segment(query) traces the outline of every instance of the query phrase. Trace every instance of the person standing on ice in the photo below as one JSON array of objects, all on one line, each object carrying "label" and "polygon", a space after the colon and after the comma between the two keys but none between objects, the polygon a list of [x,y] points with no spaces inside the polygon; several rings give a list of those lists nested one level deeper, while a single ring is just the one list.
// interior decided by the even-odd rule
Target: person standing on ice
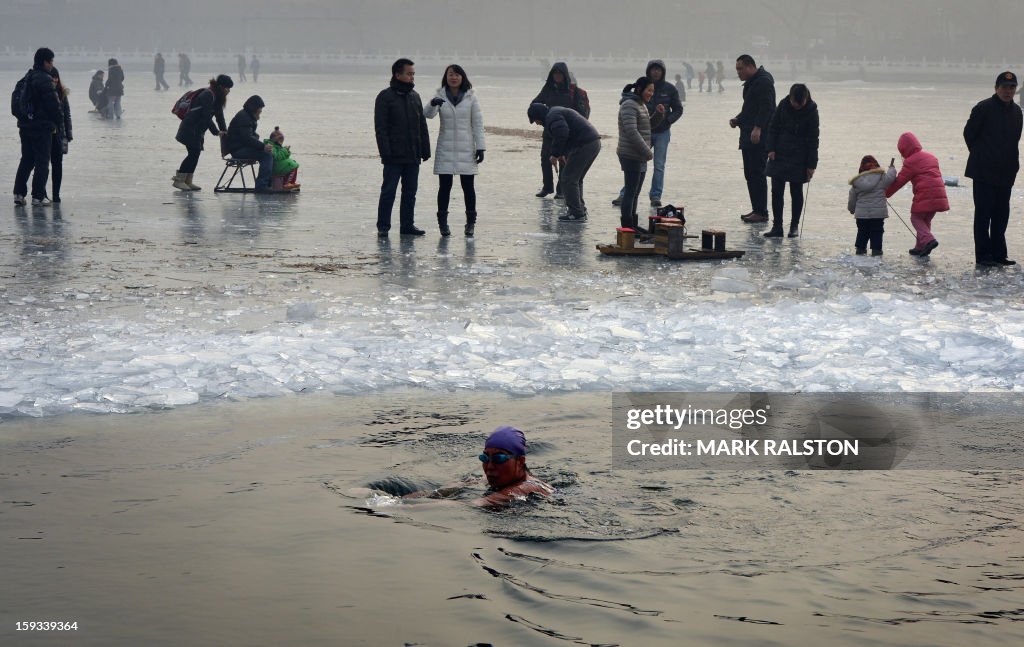
[{"label": "person standing on ice", "polygon": [[741,216],[741,220],[750,223],[768,222],[768,191],[765,171],[767,156],[764,139],[765,131],[770,124],[776,105],[774,78],[763,67],[759,67],[750,55],[744,54],[737,58],[735,66],[739,78],[744,82],[741,112],[728,122],[731,128],[740,128],[739,145],[743,160],[744,175],[752,208],[750,212]]},{"label": "person standing on ice", "polygon": [[[655,91],[647,106],[649,114],[660,113],[665,117],[651,130],[651,138],[654,152],[652,181],[649,193],[650,204],[653,208],[662,206],[661,199],[664,188],[664,176],[669,144],[671,140],[671,126],[683,115],[683,107],[676,87],[666,80],[666,69],[663,60],[654,59],[648,63],[645,76],[654,83]],[[622,203],[625,190],[623,187],[614,201],[612,206],[618,206]]]},{"label": "person standing on ice", "polygon": [[155,90],[158,91],[170,89],[164,78],[165,70],[165,60],[161,53],[155,54],[153,72],[154,73],[156,85]]},{"label": "person standing on ice", "polygon": [[378,206],[377,229],[379,238],[387,238],[391,225],[391,217],[399,181],[403,184],[400,206],[400,235],[420,236],[426,233],[414,225],[414,214],[420,162],[429,160],[431,155],[428,130],[421,100],[414,88],[415,67],[412,60],[400,57],[392,66],[392,76],[389,86],[378,94],[375,101],[374,120],[376,141],[383,168],[383,179]]},{"label": "person standing on ice", "polygon": [[108,70],[105,90],[105,94],[108,100],[107,107],[106,118],[120,120],[122,113],[121,101],[124,94],[124,84],[125,76],[122,68],[115,57],[108,60]]},{"label": "person standing on ice", "polygon": [[694,67],[688,62],[684,61],[682,64],[685,70],[686,84],[686,89],[692,89],[692,81],[695,76]]},{"label": "person standing on ice", "polygon": [[765,233],[764,237],[782,237],[786,183],[790,184],[791,206],[792,213],[788,237],[793,238],[799,236],[799,224],[804,204],[803,185],[812,179],[818,162],[819,132],[819,117],[817,105],[811,98],[808,88],[803,84],[794,84],[786,98],[781,101],[775,111],[768,128],[765,145],[768,159],[766,173],[771,180],[773,226],[770,231]]},{"label": "person standing on ice", "polygon": [[17,123],[19,131],[21,156],[14,183],[14,205],[25,205],[29,193],[28,180],[32,175],[31,200],[33,206],[47,207],[53,203],[46,197],[46,187],[49,176],[53,135],[60,130],[63,119],[60,101],[50,73],[53,67],[54,51],[44,47],[35,51],[33,68],[25,75],[25,91],[30,95],[33,114],[20,116]]},{"label": "person standing on ice", "polygon": [[186,191],[201,190],[191,182],[204,144],[205,131],[209,130],[214,136],[225,137],[227,133],[224,112],[227,96],[233,86],[233,80],[228,76],[223,74],[210,81],[209,86],[192,99],[189,110],[183,119],[176,135],[176,140],[186,147],[187,155],[180,165],[174,177],[173,186],[180,190]]},{"label": "person standing on ice", "polygon": [[190,77],[191,61],[187,54],[183,53],[179,53],[178,57],[179,59],[179,87],[183,86],[190,87],[193,83]]},{"label": "person standing on ice", "polygon": [[944,182],[937,158],[932,154],[923,150],[919,139],[912,132],[904,132],[898,140],[898,149],[904,161],[895,181],[886,190],[886,198],[891,197],[908,182],[912,182],[913,200],[911,208],[911,222],[917,233],[917,245],[908,252],[915,256],[928,256],[939,244],[931,231],[931,222],[936,212],[945,212],[950,210]]},{"label": "person standing on ice", "polygon": [[550,108],[542,103],[533,103],[528,110],[528,117],[531,123],[544,126],[544,137],[550,139],[551,153],[548,162],[552,165],[559,163],[565,164],[561,176],[561,184],[565,197],[567,213],[559,217],[559,221],[580,222],[587,220],[587,211],[583,195],[583,180],[601,149],[600,135],[587,119],[573,109],[561,107]]},{"label": "person standing on ice", "polygon": [[655,158],[655,151],[652,145],[652,122],[656,123],[664,118],[665,110],[661,105],[652,118],[648,111],[648,106],[655,93],[656,82],[646,77],[641,77],[634,83],[623,88],[618,117],[618,139],[616,151],[624,177],[624,193],[620,201],[620,226],[644,233],[639,226],[637,208],[639,196],[647,166],[648,161]]},{"label": "person standing on ice", "polygon": [[970,153],[964,175],[973,179],[975,259],[979,266],[1003,266],[1014,265],[1015,261],[1009,259],[1005,235],[1009,220],[1011,191],[1019,168],[1019,143],[1022,132],[1022,109],[1013,100],[1018,83],[1016,75],[1008,71],[998,75],[993,96],[975,105],[964,128],[964,137]]},{"label": "person standing on ice", "polygon": [[[556,62],[550,70],[546,82],[537,96],[532,100],[531,104],[542,104],[550,108],[557,107],[571,108],[585,118],[589,118],[590,114],[589,100],[585,91],[578,87],[565,62]],[[562,198],[562,193],[555,184],[553,171],[550,163],[551,151],[551,142],[545,139],[542,143],[541,154],[542,175],[543,183],[540,191],[536,193],[536,197],[544,197],[555,192],[555,199]]]},{"label": "person standing on ice", "polygon": [[439,179],[437,222],[442,236],[447,237],[452,235],[448,224],[448,210],[454,177],[458,174],[463,193],[466,214],[465,237],[474,236],[477,217],[474,180],[485,154],[484,126],[480,107],[465,70],[461,66],[453,64],[447,67],[442,78],[442,84],[424,110],[424,115],[428,120],[440,115],[440,126],[434,156],[434,173]]}]

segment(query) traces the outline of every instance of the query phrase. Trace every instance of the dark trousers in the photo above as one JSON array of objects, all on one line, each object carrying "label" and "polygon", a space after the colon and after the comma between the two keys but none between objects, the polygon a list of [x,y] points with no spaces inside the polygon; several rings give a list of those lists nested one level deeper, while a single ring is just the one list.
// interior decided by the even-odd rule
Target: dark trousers
[{"label": "dark trousers", "polygon": [[[449,205],[451,192],[453,185],[453,175],[448,174],[439,175],[439,189],[437,199],[438,213],[447,213]],[[463,193],[466,212],[476,212],[476,196],[474,183],[475,175],[460,175],[460,181]]]},{"label": "dark trousers", "polygon": [[[555,183],[553,170],[550,162],[551,150],[551,142],[546,136],[543,140],[541,152],[541,160],[543,184],[543,190],[549,192],[554,191],[558,196],[562,194],[560,178],[557,187]],[[558,169],[560,173],[563,168],[562,163],[558,161]]]},{"label": "dark trousers", "polygon": [[156,85],[155,90],[168,89],[169,87],[167,83],[164,78],[164,72],[160,72],[155,74],[156,80]]},{"label": "dark trousers", "polygon": [[767,151],[763,145],[749,146],[741,149],[743,161],[744,175],[753,212],[764,215],[768,215],[768,194],[767,179],[765,175],[765,169],[767,161]]},{"label": "dark trousers", "polygon": [[378,207],[377,230],[384,232],[390,231],[392,210],[400,180],[402,187],[402,194],[400,204],[400,225],[402,229],[414,227],[414,213],[418,181],[419,163],[401,164],[385,164],[383,166],[383,179]]},{"label": "dark trousers", "polygon": [[187,174],[194,173],[197,166],[202,149],[203,148],[199,145],[192,147],[188,146],[186,147],[187,153],[186,157],[179,166],[178,172]]},{"label": "dark trousers", "polygon": [[[781,229],[783,225],[783,219],[786,179],[771,178],[773,228]],[[802,184],[790,182],[791,210],[792,215],[790,227],[794,229],[798,226],[803,209],[804,197]]]},{"label": "dark trousers", "polygon": [[43,199],[46,195],[46,187],[49,175],[53,135],[52,131],[44,129],[18,129],[21,142],[21,157],[15,179],[14,193],[18,195],[28,195],[28,176],[33,174],[31,196],[35,199]]},{"label": "dark trousers", "polygon": [[1010,210],[1011,187],[1003,187],[975,181],[973,185],[973,196],[975,208],[974,223],[974,237],[976,262],[1008,259],[1008,254],[1005,233],[1008,225]]},{"label": "dark trousers", "polygon": [[51,168],[52,198],[56,200],[60,198],[60,192],[62,181],[62,176],[63,144],[62,140],[57,134],[51,135]]},{"label": "dark trousers", "polygon": [[560,184],[569,215],[578,217],[587,215],[587,211],[583,194],[583,181],[601,149],[601,143],[599,139],[592,142],[585,144],[574,150],[569,154],[564,168],[561,173]]},{"label": "dark trousers", "polygon": [[620,206],[620,226],[624,228],[635,228],[639,225],[637,212],[638,200],[646,174],[646,162],[624,158],[620,156],[620,165],[624,174],[623,193]]},{"label": "dark trousers", "polygon": [[855,247],[858,249],[866,249],[870,240],[870,246],[872,250],[881,252],[882,248],[884,229],[884,218],[856,218],[857,232]]},{"label": "dark trousers", "polygon": [[250,159],[259,161],[259,169],[256,181],[256,189],[264,189],[270,187],[274,160],[272,153],[267,151],[263,148],[254,148],[256,147],[232,151],[231,156],[235,159]]}]

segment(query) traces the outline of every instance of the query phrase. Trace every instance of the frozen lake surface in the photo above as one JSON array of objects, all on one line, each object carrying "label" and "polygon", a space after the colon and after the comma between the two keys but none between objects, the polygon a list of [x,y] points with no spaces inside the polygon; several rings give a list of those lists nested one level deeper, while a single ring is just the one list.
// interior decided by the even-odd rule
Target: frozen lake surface
[{"label": "frozen lake surface", "polygon": [[[961,174],[966,154],[960,134],[971,105],[988,93],[989,75],[975,88],[810,84],[822,112],[822,152],[802,239],[767,241],[737,217],[749,210],[734,132],[725,125],[741,103],[735,80],[722,95],[692,94],[671,145],[664,200],[685,205],[692,230],[718,227],[745,256],[737,261],[702,263],[602,257],[594,244],[611,242],[619,214],[609,204],[622,180],[610,138],[587,180],[591,220],[583,225],[558,223],[560,203],[532,197],[539,187],[538,139],[520,134],[540,80],[473,77],[491,132],[478,186],[480,219],[474,240],[462,237],[458,189],[453,197],[452,238],[440,239],[433,224],[436,180],[423,168],[418,212],[426,237],[378,242],[374,225],[380,173],[372,131],[372,102],[387,77],[261,76],[265,132],[280,124],[300,164],[300,196],[214,195],[219,156],[206,152],[196,173],[201,193],[174,192],[169,181],[183,155],[169,109],[178,92],[152,93],[149,75],[129,73],[122,123],[97,121],[83,109],[89,74],[67,74],[76,124],[60,210],[2,209],[0,241],[0,552],[12,556],[0,597],[1,627],[26,619],[81,621],[77,642],[90,645],[269,644],[679,644],[754,645],[799,643],[920,645],[1021,643],[1021,470],[842,472],[747,470],[634,471],[611,468],[610,390],[1020,391],[1024,348],[1021,270],[974,271],[969,185],[949,190],[953,211],[934,220],[941,246],[924,262],[905,254],[913,240],[896,218],[889,221],[883,258],[852,256],[855,225],[846,210],[847,182],[865,153],[891,158],[899,133],[913,129],[950,175]],[[510,422],[528,431],[531,469],[559,489],[553,499],[493,515],[462,505],[381,505],[352,490],[433,487],[479,471],[476,455],[488,430]],[[581,80],[590,93],[598,130],[614,136],[619,85]],[[1010,256],[1024,249],[1020,191],[1014,191]],[[1015,457],[1019,434],[984,428],[996,450]],[[239,84],[230,98],[229,114],[257,87]],[[442,70],[419,69],[424,96]],[[906,219],[907,191],[892,201]],[[16,133],[7,129],[2,143],[16,151]]]},{"label": "frozen lake surface", "polygon": [[[684,117],[673,129],[664,201],[686,206],[691,232],[712,227],[727,230],[729,246],[747,252],[737,261],[694,263],[600,256],[593,246],[613,240],[618,211],[609,204],[622,177],[614,153],[617,83],[579,81],[590,91],[595,126],[609,137],[585,185],[592,218],[584,225],[557,222],[562,203],[532,197],[539,186],[538,140],[519,134],[488,134],[488,152],[478,182],[480,220],[475,240],[462,237],[461,192],[453,191],[453,237],[441,240],[434,224],[436,181],[429,163],[421,169],[417,222],[429,235],[378,243],[374,227],[380,172],[372,131],[372,99],[388,80],[382,76],[264,76],[259,85],[238,84],[229,99],[228,120],[249,93],[258,92],[268,103],[260,125],[264,135],[280,124],[301,167],[302,194],[291,196],[216,195],[211,191],[222,166],[213,149],[205,152],[195,178],[205,190],[187,195],[171,189],[170,179],[185,150],[172,139],[178,122],[168,110],[179,92],[152,93],[149,74],[130,74],[124,121],[112,124],[85,113],[87,74],[68,75],[76,136],[65,162],[64,204],[50,211],[13,207],[0,224],[0,416],[50,416],[76,411],[125,412],[301,392],[365,393],[410,385],[432,390],[468,389],[520,395],[581,390],[997,390],[1021,388],[1024,316],[1019,299],[1024,283],[1020,269],[975,271],[972,253],[970,180],[948,191],[953,211],[934,220],[940,247],[924,261],[906,255],[914,240],[898,219],[888,219],[884,257],[853,257],[854,221],[846,211],[847,183],[863,154],[894,157],[897,135],[911,129],[940,159],[945,175],[961,174],[967,154],[960,134],[971,105],[988,94],[985,85],[911,88],[850,83],[810,85],[822,115],[821,163],[810,191],[803,238],[764,241],[761,227],[742,224],[737,217],[749,209],[734,132],[725,123],[740,106],[738,81],[723,94],[690,93]],[[539,86],[539,80],[473,77],[488,128],[529,129],[524,110]],[[1024,247],[1024,230],[1013,215],[1009,233],[1011,257]],[[441,70],[419,69],[418,90],[428,96]],[[892,200],[904,219],[909,219],[909,187]],[[3,132],[8,150],[17,150],[15,130]],[[1014,214],[1024,205],[1020,190],[1013,191]],[[905,117],[893,105],[915,106]]]}]

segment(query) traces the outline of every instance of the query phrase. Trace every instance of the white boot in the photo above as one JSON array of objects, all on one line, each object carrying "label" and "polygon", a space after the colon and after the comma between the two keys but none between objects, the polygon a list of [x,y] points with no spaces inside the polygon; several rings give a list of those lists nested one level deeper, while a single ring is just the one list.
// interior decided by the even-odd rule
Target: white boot
[{"label": "white boot", "polygon": [[178,189],[184,191],[191,191],[192,189],[190,185],[186,181],[187,174],[179,172],[174,176],[173,186]]},{"label": "white boot", "polygon": [[194,173],[190,173],[185,176],[185,183],[189,186],[192,191],[198,191],[203,188],[192,183]]}]

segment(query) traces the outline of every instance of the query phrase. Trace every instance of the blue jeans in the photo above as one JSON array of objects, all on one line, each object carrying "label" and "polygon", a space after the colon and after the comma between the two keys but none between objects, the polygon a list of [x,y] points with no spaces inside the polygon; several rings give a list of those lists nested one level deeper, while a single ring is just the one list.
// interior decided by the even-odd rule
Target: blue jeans
[{"label": "blue jeans", "polygon": [[380,233],[390,231],[392,210],[396,196],[399,182],[401,179],[402,193],[400,204],[400,225],[403,230],[414,226],[414,210],[418,185],[418,174],[420,163],[407,164],[383,164],[383,180],[378,207],[377,229]]},{"label": "blue jeans", "polygon": [[[664,184],[664,174],[669,142],[671,139],[671,129],[664,132],[652,134],[652,145],[654,154],[653,163],[654,167],[649,194],[650,200],[660,200],[663,192]],[[624,197],[625,187],[618,192],[620,200]],[[638,190],[642,187],[637,187]]]},{"label": "blue jeans", "polygon": [[653,170],[649,195],[650,199],[655,200],[661,198],[664,186],[664,175],[669,143],[671,139],[671,129],[657,133],[652,133],[652,145],[654,153],[653,164]]}]

